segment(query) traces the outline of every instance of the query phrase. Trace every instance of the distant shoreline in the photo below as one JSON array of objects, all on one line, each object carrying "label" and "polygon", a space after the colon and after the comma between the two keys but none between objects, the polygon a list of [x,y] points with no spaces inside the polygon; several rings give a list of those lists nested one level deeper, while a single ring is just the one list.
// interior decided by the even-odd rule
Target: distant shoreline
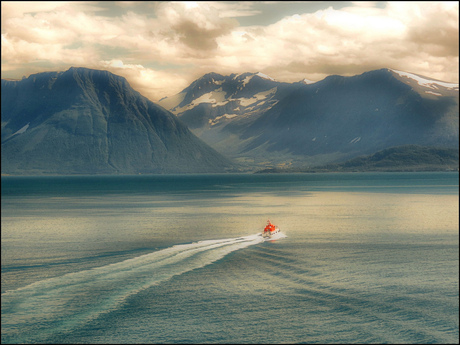
[{"label": "distant shoreline", "polygon": [[459,169],[417,170],[392,170],[346,171],[345,170],[341,171],[298,171],[282,170],[274,168],[269,168],[252,172],[239,172],[217,173],[176,173],[178,174],[171,173],[165,174],[155,173],[133,174],[55,174],[1,174],[1,177],[86,177],[105,176],[109,177],[124,176],[181,176],[214,175],[244,175],[267,174],[338,174],[369,173],[428,173],[432,172],[445,173],[459,173]]}]

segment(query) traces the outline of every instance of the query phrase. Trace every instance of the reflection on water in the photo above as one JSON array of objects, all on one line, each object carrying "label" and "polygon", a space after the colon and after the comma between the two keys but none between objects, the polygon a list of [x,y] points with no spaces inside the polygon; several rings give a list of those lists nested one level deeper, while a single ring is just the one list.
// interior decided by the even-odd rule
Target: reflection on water
[{"label": "reflection on water", "polygon": [[[70,343],[171,342],[256,342],[303,342],[458,343],[458,240],[459,218],[458,175],[411,174],[390,174],[379,180],[375,175],[344,174],[343,179],[328,179],[323,176],[277,176],[180,177],[177,184],[173,177],[133,178],[62,178],[55,184],[49,179],[16,179],[21,182],[15,188],[2,184],[2,327],[2,342],[17,342],[19,335],[10,330],[27,321],[32,334],[39,334],[43,342]],[[262,230],[268,218],[289,236],[276,241],[258,242],[249,237]],[[42,317],[26,311],[42,303],[47,305],[48,314]],[[273,324],[268,332],[266,327],[268,320],[283,320]],[[78,298],[100,302],[78,304]],[[156,260],[169,253],[160,266]],[[84,322],[96,316],[89,324]]]}]

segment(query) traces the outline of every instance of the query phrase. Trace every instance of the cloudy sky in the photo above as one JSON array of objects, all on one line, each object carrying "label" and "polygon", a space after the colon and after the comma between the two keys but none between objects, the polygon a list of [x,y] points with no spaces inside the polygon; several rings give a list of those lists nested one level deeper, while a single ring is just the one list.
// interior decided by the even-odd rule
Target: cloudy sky
[{"label": "cloudy sky", "polygon": [[411,2],[281,1],[220,1],[192,2],[146,1],[120,2],[92,1],[13,2],[1,1],[1,30],[2,78],[19,79],[32,73],[65,70],[72,66],[107,70],[125,77],[135,89],[154,101],[179,92],[200,76],[209,72],[224,74],[251,72],[262,72],[280,81],[292,82],[306,79],[317,81],[331,74],[347,76],[385,67],[406,71],[458,84],[459,64],[458,2]]}]

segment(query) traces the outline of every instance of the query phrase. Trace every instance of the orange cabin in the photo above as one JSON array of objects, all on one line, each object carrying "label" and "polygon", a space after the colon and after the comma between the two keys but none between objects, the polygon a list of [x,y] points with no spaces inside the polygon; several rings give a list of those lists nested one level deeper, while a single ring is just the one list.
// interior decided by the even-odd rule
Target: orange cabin
[{"label": "orange cabin", "polygon": [[271,223],[268,219],[268,223],[264,229],[264,232],[268,232],[268,231],[272,232],[275,231],[275,225],[271,224]]}]

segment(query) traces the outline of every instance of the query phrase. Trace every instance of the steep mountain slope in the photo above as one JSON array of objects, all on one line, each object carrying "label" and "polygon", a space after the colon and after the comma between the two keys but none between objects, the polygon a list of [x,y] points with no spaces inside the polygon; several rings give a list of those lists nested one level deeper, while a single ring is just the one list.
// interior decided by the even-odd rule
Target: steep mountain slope
[{"label": "steep mountain slope", "polygon": [[315,83],[306,81],[290,84],[277,82],[267,77],[248,73],[238,76],[233,75],[228,77],[212,74],[203,77],[175,97],[175,105],[169,108],[188,124],[195,133],[219,151],[245,162],[253,163],[260,166],[281,165],[316,165],[340,161],[394,146],[410,144],[429,146],[458,147],[458,84],[446,83],[399,71],[382,69],[351,77],[331,76]]},{"label": "steep mountain slope", "polygon": [[222,172],[232,167],[232,163],[192,134],[186,126],[168,111],[150,101],[131,88],[125,79],[107,72],[82,68],[71,68],[64,72],[38,73],[20,81],[2,80],[1,111],[2,173],[18,174],[51,173],[56,174],[79,173],[177,173],[200,172]]}]

